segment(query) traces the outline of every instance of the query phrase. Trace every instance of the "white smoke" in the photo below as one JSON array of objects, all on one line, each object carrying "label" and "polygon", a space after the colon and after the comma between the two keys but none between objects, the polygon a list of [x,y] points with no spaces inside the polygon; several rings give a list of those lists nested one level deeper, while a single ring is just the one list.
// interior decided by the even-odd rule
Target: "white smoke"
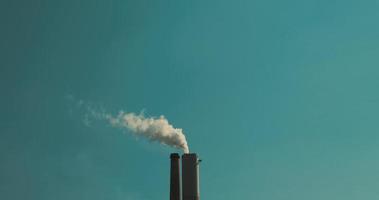
[{"label": "white smoke", "polygon": [[113,127],[125,128],[131,131],[137,135],[145,137],[152,141],[157,141],[163,144],[180,149],[182,149],[184,153],[189,153],[188,145],[184,134],[183,133],[182,129],[174,128],[163,115],[158,118],[150,117],[145,117],[142,113],[138,115],[134,113],[125,113],[121,111],[118,115],[114,117],[114,116],[107,114],[106,118]]},{"label": "white smoke", "polygon": [[132,113],[127,113],[120,111],[118,115],[114,116],[105,111],[104,107],[99,105],[81,100],[76,99],[73,95],[69,94],[65,97],[70,103],[70,105],[74,105],[74,108],[70,108],[69,112],[73,115],[73,109],[79,110],[84,117],[82,120],[85,125],[91,127],[93,120],[105,120],[109,122],[112,127],[116,127],[129,130],[138,136],[142,136],[152,141],[157,141],[163,144],[176,148],[183,150],[184,153],[189,153],[189,150],[185,135],[182,130],[178,128],[174,128],[163,115],[158,118],[154,117],[145,117],[143,113],[138,114]]}]

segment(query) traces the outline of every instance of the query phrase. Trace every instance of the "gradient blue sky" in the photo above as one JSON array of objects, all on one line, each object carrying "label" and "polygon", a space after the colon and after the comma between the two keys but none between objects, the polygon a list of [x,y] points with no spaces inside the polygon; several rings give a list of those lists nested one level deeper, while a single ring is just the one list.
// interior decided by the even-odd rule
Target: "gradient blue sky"
[{"label": "gradient blue sky", "polygon": [[230,1],[188,0],[137,0],[87,1],[80,0],[50,1],[2,0],[0,4],[0,89],[0,199],[31,200],[168,200],[169,153],[176,150],[140,139],[99,122],[90,127],[84,125],[81,112],[73,108],[65,96],[72,95],[76,98],[101,104],[113,113],[121,109],[136,112],[146,109],[146,114],[154,116],[164,115],[176,126],[184,129],[191,149],[203,158],[201,169],[201,199],[210,200],[251,199],[259,200],[346,200],[379,199],[379,137],[378,132],[379,88],[379,2],[367,0],[360,1],[300,0],[281,1],[277,0]]}]

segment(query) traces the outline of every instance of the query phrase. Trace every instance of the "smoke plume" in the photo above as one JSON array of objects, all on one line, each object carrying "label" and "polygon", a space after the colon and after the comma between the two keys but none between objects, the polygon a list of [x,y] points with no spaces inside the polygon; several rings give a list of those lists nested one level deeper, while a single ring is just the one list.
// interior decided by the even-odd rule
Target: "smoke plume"
[{"label": "smoke plume", "polygon": [[106,118],[113,127],[125,128],[131,131],[137,135],[145,137],[152,141],[157,141],[163,144],[180,149],[182,149],[185,153],[189,153],[188,145],[184,134],[183,133],[182,129],[174,128],[163,115],[158,118],[150,117],[146,117],[142,114],[128,113],[121,112],[116,116],[106,115]]},{"label": "smoke plume", "polygon": [[[84,116],[83,123],[87,126],[91,126],[93,120],[105,120],[110,123],[111,126],[129,130],[138,136],[142,136],[152,141],[157,141],[161,143],[175,148],[182,149],[184,153],[189,153],[188,145],[184,134],[182,130],[178,128],[174,128],[163,115],[158,118],[154,117],[145,117],[143,113],[138,114],[132,113],[126,113],[121,110],[118,115],[114,116],[105,111],[104,107],[88,102],[81,100],[76,99],[74,96],[69,94],[66,97],[72,106],[73,103],[75,109],[79,110]],[[71,107],[70,112],[73,115],[73,111]]]}]

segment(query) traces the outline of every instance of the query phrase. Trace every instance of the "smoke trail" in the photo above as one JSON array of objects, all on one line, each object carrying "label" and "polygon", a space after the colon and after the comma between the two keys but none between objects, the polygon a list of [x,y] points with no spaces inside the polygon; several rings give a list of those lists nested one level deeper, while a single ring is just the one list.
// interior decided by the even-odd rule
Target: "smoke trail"
[{"label": "smoke trail", "polygon": [[106,118],[113,127],[126,128],[134,133],[139,136],[143,136],[147,138],[152,141],[157,141],[163,144],[180,149],[184,150],[184,153],[188,153],[189,151],[188,145],[185,136],[182,131],[182,129],[174,128],[163,115],[158,118],[150,117],[146,118],[143,114],[127,113],[121,112],[115,117],[106,114]]},{"label": "smoke trail", "polygon": [[157,141],[163,144],[176,148],[180,149],[184,151],[184,153],[189,153],[188,145],[184,134],[182,129],[174,128],[163,115],[158,118],[152,117],[145,117],[142,113],[138,114],[132,113],[126,113],[121,110],[117,116],[113,116],[107,112],[105,110],[103,106],[94,104],[94,103],[76,99],[73,95],[69,94],[65,97],[69,101],[70,105],[75,105],[69,109],[69,113],[73,114],[73,109],[78,110],[84,116],[82,120],[85,125],[91,127],[93,120],[105,120],[110,123],[111,126],[129,130],[138,136],[142,136],[152,141]]}]

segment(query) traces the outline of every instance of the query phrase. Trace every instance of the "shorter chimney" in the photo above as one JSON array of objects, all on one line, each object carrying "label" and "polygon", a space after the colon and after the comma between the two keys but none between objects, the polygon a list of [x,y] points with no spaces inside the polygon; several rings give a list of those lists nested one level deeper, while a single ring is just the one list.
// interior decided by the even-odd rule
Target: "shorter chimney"
[{"label": "shorter chimney", "polygon": [[182,157],[182,200],[199,200],[199,161],[197,155],[194,153],[191,153],[187,154],[183,154]]}]

